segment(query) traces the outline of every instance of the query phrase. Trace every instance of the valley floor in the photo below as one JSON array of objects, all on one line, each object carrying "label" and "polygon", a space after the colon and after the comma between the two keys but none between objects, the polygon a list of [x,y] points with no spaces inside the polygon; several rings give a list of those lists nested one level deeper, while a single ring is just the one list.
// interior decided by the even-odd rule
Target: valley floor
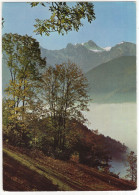
[{"label": "valley floor", "polygon": [[131,182],[113,177],[105,173],[103,173],[95,169],[75,162],[69,161],[66,162],[47,157],[38,151],[33,152],[13,147],[8,145],[4,145],[3,150],[3,190],[6,191],[112,191],[129,190],[133,190],[137,187]]}]

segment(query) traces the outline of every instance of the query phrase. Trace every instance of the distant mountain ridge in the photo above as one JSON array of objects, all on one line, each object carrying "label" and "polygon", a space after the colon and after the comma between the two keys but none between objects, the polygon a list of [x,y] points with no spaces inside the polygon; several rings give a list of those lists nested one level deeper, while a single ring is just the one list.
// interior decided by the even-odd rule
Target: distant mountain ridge
[{"label": "distant mountain ridge", "polygon": [[87,42],[79,44],[79,43],[74,45],[69,43],[66,48],[59,50],[49,50],[41,48],[42,54],[43,57],[47,56],[47,64],[49,65],[59,64],[65,62],[69,60],[75,63],[82,69],[86,76],[88,80],[89,84],[89,94],[93,100],[93,102],[100,103],[111,103],[132,102],[136,102],[136,44],[128,42],[122,42],[117,44],[113,47],[109,47],[103,48],[99,47],[96,43],[91,40]]},{"label": "distant mountain ridge", "polygon": [[136,57],[134,56],[123,56],[118,58],[117,58],[110,61],[102,64],[93,69],[86,73],[86,76],[88,80],[89,86],[89,94],[92,98],[94,103],[113,103],[132,102],[136,102]]},{"label": "distant mountain ridge", "polygon": [[100,47],[94,42],[91,40],[87,42],[82,44],[84,46],[88,49],[92,51],[96,52],[99,51],[97,52],[101,51],[104,51],[104,49]]},{"label": "distant mountain ridge", "polygon": [[47,64],[50,65],[60,64],[61,63],[66,62],[69,60],[72,62],[77,64],[85,73],[101,64],[109,61],[115,58],[117,58],[123,56],[136,56],[136,45],[133,43],[127,42],[123,42],[118,44],[111,48],[110,47],[104,48],[99,47],[97,44],[92,41],[88,41],[88,42],[80,44],[76,44],[74,45],[70,43],[68,44],[66,48],[58,50],[51,50],[45,49],[41,47],[42,58],[43,57],[47,57]]},{"label": "distant mountain ridge", "polygon": [[[58,50],[51,50],[45,49],[40,46],[42,57],[46,57],[47,63],[48,66],[58,64],[65,62],[69,60],[74,63],[75,63],[82,69],[86,76],[89,82],[89,95],[93,98],[93,102],[103,103],[126,102],[136,102],[136,44],[127,42],[122,42],[118,44],[113,47],[102,48],[92,41],[87,41],[89,42],[74,45],[69,43],[66,48]],[[3,91],[10,79],[10,73],[6,65],[6,61],[4,58],[2,62],[3,66],[2,70],[3,74],[2,76],[3,82]]]}]

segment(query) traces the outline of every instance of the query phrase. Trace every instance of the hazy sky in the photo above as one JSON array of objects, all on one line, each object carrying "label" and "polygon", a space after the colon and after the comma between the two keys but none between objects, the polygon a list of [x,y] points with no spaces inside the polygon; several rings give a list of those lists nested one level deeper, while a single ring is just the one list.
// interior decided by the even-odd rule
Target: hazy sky
[{"label": "hazy sky", "polygon": [[2,14],[5,20],[3,31],[3,33],[17,33],[23,35],[27,34],[37,39],[44,48],[51,49],[58,49],[66,47],[67,43],[74,43],[72,44],[86,42],[89,40],[92,40],[102,47],[113,46],[119,42],[126,41],[136,43],[136,4],[133,2],[94,2],[94,8],[96,16],[96,20],[90,24],[85,20],[83,21],[84,25],[78,32],[73,31],[68,34],[64,36],[60,36],[56,33],[52,34],[48,37],[44,35],[42,36],[36,35],[33,32],[34,29],[33,24],[35,24],[35,18],[44,19],[48,17],[49,13],[47,8],[40,6],[35,7],[31,8],[30,4],[26,3],[15,3],[11,2],[9,3],[5,2],[7,3],[3,3],[2,10]]}]

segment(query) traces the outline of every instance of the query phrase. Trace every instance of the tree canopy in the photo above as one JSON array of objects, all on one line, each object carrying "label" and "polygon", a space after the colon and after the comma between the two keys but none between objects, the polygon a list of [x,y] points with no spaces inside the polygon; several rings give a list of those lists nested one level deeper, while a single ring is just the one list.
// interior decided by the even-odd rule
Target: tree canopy
[{"label": "tree canopy", "polygon": [[93,20],[95,20],[94,6],[92,3],[88,2],[78,2],[74,3],[62,2],[48,2],[46,3],[32,2],[31,5],[33,7],[38,5],[39,4],[45,7],[48,6],[49,6],[49,10],[51,14],[50,18],[48,19],[43,20],[39,19],[36,19],[35,30],[36,33],[42,35],[43,33],[48,36],[49,36],[51,32],[58,32],[58,33],[63,35],[73,30],[78,31],[81,26],[83,26],[82,19],[87,19],[90,24]]},{"label": "tree canopy", "polygon": [[54,133],[54,143],[55,147],[59,147],[63,150],[66,144],[66,137],[69,133],[70,129],[69,127],[72,120],[76,118],[76,120],[84,122],[84,120],[85,120],[83,116],[82,111],[87,110],[87,106],[89,99],[89,98],[87,94],[87,85],[88,87],[87,81],[82,72],[77,66],[76,64],[69,62],[68,63],[64,63],[59,65],[55,65],[55,67],[48,67],[45,74],[43,76],[44,85],[43,83],[44,94],[43,98],[46,103],[46,112],[48,117],[50,117],[51,122],[53,131]]},{"label": "tree canopy", "polygon": [[126,177],[127,177],[131,179],[131,181],[136,182],[137,180],[137,157],[133,151],[131,151],[127,156],[127,164],[128,162],[127,166],[128,168],[127,169],[127,173]]},{"label": "tree canopy", "polygon": [[[11,34],[13,33],[8,34],[4,34],[2,40],[3,58],[4,58],[9,69],[11,78],[10,79],[9,83],[6,89],[5,89],[7,96],[5,103],[5,114],[8,118],[7,128],[9,128],[13,129],[13,133],[15,130],[15,134],[19,133],[21,138],[22,131],[26,129],[25,124],[26,121],[25,118],[26,111],[29,110],[31,105],[36,103],[37,99],[37,90],[38,90],[41,79],[41,71],[40,71],[44,66],[45,68],[46,63],[45,59],[43,59],[42,60],[40,51],[39,44],[36,40],[31,37],[27,35],[23,36],[17,34]],[[9,113],[6,112],[8,111]],[[14,137],[14,133],[13,134]]]}]

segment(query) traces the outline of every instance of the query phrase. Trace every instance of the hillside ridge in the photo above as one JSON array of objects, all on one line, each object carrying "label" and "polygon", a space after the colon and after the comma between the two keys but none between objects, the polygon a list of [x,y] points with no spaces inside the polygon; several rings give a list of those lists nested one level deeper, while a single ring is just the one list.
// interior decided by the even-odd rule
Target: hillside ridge
[{"label": "hillside ridge", "polygon": [[104,63],[89,71],[85,74],[88,80],[89,85],[89,89],[88,90],[91,97],[93,98],[94,102],[105,103],[111,103],[132,102],[136,102],[136,57],[134,56],[122,56],[120,57],[112,60],[108,62]]},{"label": "hillside ridge", "polygon": [[[73,162],[66,162],[58,160],[53,159],[49,157],[41,155],[41,159],[38,152],[38,156],[34,154],[36,156],[31,156],[31,152],[29,155],[25,154],[25,151],[20,152],[16,150],[18,149],[4,144],[4,190],[13,189],[14,191],[14,185],[16,185],[16,191],[18,191],[21,185],[17,185],[18,182],[22,183],[22,189],[21,191],[25,191],[30,188],[33,184],[35,178],[32,178],[30,186],[27,182],[30,177],[31,171],[32,171],[34,175],[34,171],[39,174],[40,180],[49,183],[49,185],[46,185],[46,188],[44,188],[45,184],[44,183],[42,189],[45,190],[69,191],[67,190],[74,191],[93,191],[100,190],[98,191],[113,190],[133,190],[136,188],[133,183],[122,179],[119,179],[105,173],[102,173],[93,168]],[[25,178],[24,172],[20,173],[20,169],[24,170],[26,166],[30,171],[25,173],[27,178]],[[14,165],[18,163],[18,174],[16,175],[17,169],[13,169]],[[38,187],[36,182],[36,185],[33,191],[38,190]],[[8,178],[8,186],[5,185],[7,180]],[[15,170],[11,172],[10,170]],[[9,185],[12,184],[12,186]]]}]

